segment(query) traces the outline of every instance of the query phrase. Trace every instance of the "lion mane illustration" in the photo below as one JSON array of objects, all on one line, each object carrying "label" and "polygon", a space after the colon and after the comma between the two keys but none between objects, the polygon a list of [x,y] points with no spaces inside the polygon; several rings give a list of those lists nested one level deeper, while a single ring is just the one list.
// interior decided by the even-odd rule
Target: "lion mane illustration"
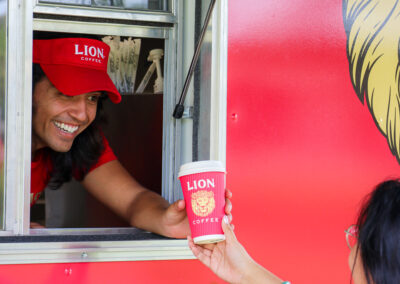
[{"label": "lion mane illustration", "polygon": [[214,192],[210,191],[201,190],[196,192],[191,195],[191,202],[193,211],[195,215],[203,217],[207,216],[212,213],[215,207]]},{"label": "lion mane illustration", "polygon": [[353,86],[359,99],[363,103],[365,98],[369,109],[379,130],[386,138],[391,151],[400,164],[400,97],[399,93],[400,85],[399,46],[400,40],[400,0],[343,0],[343,19],[347,37],[347,54],[350,74]]}]

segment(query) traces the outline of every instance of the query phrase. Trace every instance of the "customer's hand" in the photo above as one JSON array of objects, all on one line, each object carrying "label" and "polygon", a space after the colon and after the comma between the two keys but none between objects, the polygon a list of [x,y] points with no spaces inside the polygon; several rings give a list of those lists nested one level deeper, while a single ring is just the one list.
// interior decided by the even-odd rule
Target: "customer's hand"
[{"label": "customer's hand", "polygon": [[222,228],[224,232],[226,240],[215,244],[210,244],[201,246],[194,244],[193,240],[189,235],[188,238],[189,246],[193,253],[202,263],[208,267],[220,278],[231,283],[256,283],[281,284],[283,281],[256,263],[249,255],[244,248],[238,241],[233,231],[233,226],[229,223],[228,216],[224,216],[222,224]]},{"label": "customer's hand", "polygon": [[220,242],[215,244],[204,245],[204,246],[195,245],[191,237],[188,235],[189,246],[195,256],[204,264],[208,267],[218,276],[224,280],[232,283],[240,283],[244,272],[250,264],[252,260],[243,247],[237,240],[235,234],[234,236],[232,225],[228,224],[228,218],[225,216],[222,223],[222,227],[227,241]]}]

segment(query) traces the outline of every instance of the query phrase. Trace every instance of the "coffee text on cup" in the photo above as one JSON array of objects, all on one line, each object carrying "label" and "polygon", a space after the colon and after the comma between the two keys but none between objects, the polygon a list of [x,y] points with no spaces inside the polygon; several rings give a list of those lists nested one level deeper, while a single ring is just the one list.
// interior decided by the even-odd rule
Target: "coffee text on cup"
[{"label": "coffee text on cup", "polygon": [[205,223],[210,223],[219,222],[219,218],[203,218],[201,219],[197,219],[192,221],[193,225],[197,225]]}]

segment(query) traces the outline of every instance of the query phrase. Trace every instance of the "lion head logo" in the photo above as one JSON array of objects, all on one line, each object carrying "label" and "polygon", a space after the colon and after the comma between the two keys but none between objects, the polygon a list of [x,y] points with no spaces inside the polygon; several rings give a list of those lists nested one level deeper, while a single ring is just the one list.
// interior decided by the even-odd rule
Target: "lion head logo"
[{"label": "lion head logo", "polygon": [[210,191],[201,190],[196,192],[191,195],[191,201],[193,212],[198,216],[204,217],[207,216],[212,213],[215,207],[214,192]]}]

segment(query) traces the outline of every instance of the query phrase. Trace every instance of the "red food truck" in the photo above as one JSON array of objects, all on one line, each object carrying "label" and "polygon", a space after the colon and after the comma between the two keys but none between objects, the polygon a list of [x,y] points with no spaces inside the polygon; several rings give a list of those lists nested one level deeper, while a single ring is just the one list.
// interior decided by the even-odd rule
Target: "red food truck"
[{"label": "red food truck", "polygon": [[[294,283],[345,283],[351,280],[344,230],[355,221],[362,198],[380,181],[399,176],[399,137],[389,112],[390,99],[382,95],[378,99],[367,92],[364,81],[374,84],[370,73],[361,76],[354,64],[359,58],[355,49],[360,45],[354,37],[354,28],[377,35],[376,25],[360,20],[362,1],[262,0],[239,1],[217,0],[208,24],[206,18],[211,1],[184,0],[0,0],[0,265],[0,283],[225,283],[193,257],[185,239],[170,239],[131,227],[93,197],[75,180],[56,190],[46,189],[31,208],[32,58],[32,39],[78,35],[102,40],[110,46],[109,74],[122,96],[121,104],[104,104],[108,121],[102,128],[120,163],[142,184],[172,202],[183,197],[177,176],[180,165],[189,161],[220,160],[227,168],[227,187],[233,194],[233,221],[237,237],[255,260],[279,276]],[[193,77],[188,87],[182,118],[174,118],[173,113],[185,82],[202,30],[205,32]],[[394,1],[377,0],[375,4],[398,10]],[[399,42],[395,25],[383,33]],[[376,77],[377,85],[392,74],[388,67],[386,73]],[[30,228],[30,222],[41,223],[44,228]]]}]

